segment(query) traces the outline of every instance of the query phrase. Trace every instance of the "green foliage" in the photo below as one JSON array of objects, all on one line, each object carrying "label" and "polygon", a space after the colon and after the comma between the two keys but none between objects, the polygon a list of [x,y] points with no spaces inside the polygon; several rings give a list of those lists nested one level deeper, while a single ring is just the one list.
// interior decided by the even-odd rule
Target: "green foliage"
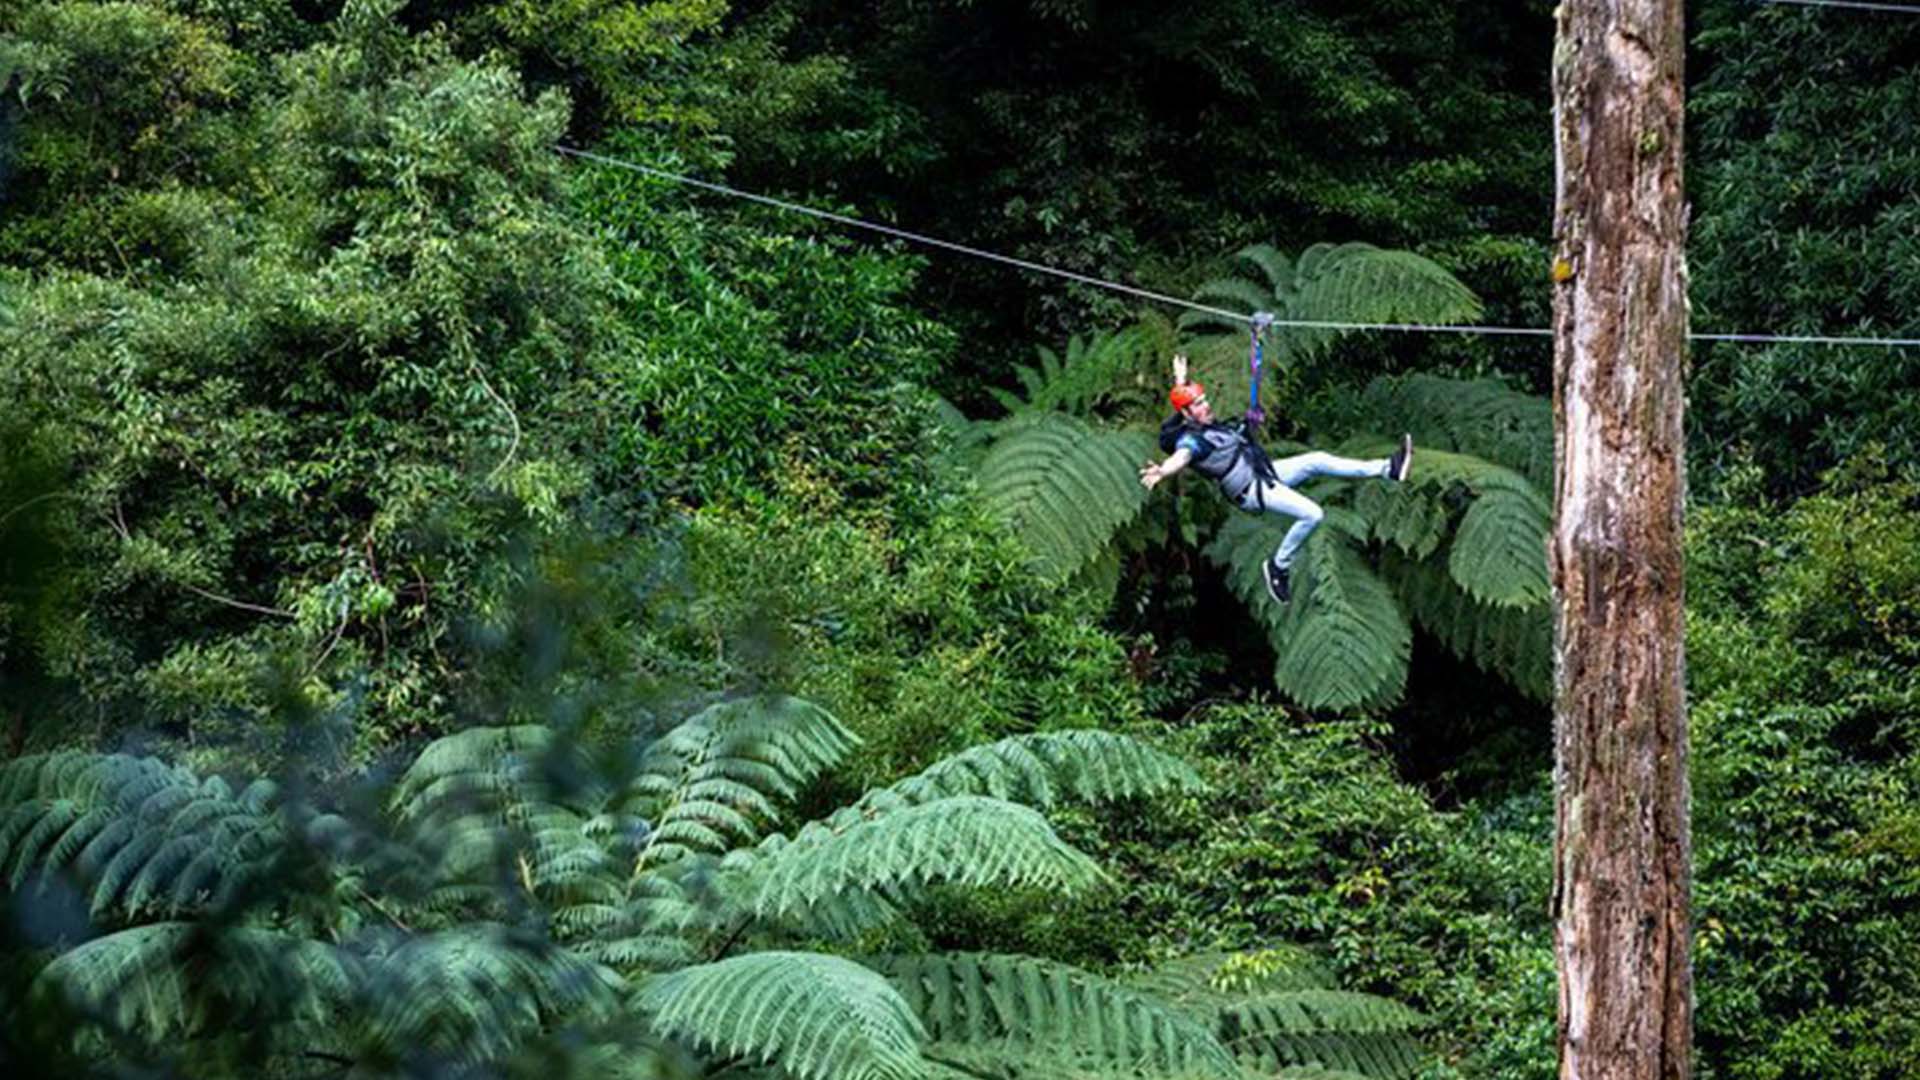
[{"label": "green foliage", "polygon": [[[577,186],[579,212],[602,227],[608,256],[630,303],[622,314],[635,346],[609,389],[624,406],[603,436],[608,475],[643,483],[655,496],[693,503],[763,500],[796,467],[833,488],[849,507],[904,522],[922,522],[933,481],[930,469],[934,416],[931,398],[919,390],[953,344],[947,330],[906,308],[902,295],[915,281],[917,262],[885,250],[862,249],[835,232],[793,231],[790,218],[770,219],[764,211],[688,210],[686,191],[627,171],[582,165]],[[682,172],[686,165],[636,131],[616,137],[601,148],[608,154]]]},{"label": "green foliage", "polygon": [[946,754],[1017,732],[1103,727],[1127,731],[1141,714],[1120,640],[1098,622],[1107,598],[1037,582],[1028,551],[993,520],[962,475],[952,474],[918,511],[925,526],[852,512],[835,486],[821,482],[803,463],[784,473],[764,507],[706,507],[689,520],[678,575],[686,599],[661,605],[658,619],[642,631],[645,666],[704,692],[731,685],[780,684],[824,705],[867,741],[850,774],[848,797],[924,767]]},{"label": "green foliage", "polygon": [[[1458,273],[1473,271],[1510,304],[1537,292],[1543,254],[1534,233],[1550,202],[1551,150],[1532,128],[1546,74],[1542,12],[1520,18],[1509,5],[1281,5],[1238,0],[1195,8],[1011,0],[978,6],[893,2],[847,9],[813,1],[745,13],[748,21],[774,25],[793,56],[835,60],[849,71],[844,91],[826,98],[812,117],[789,117],[777,134],[738,141],[742,172],[787,189],[858,191],[869,206],[894,210],[915,228],[1052,265],[1177,293],[1197,279],[1195,253],[1235,248],[1263,236],[1294,247],[1327,235],[1363,236],[1383,245],[1419,245]],[[937,294],[981,323],[970,371],[995,384],[1008,356],[1024,357],[1036,330],[1048,341],[1125,317],[1125,300],[1073,285],[991,272],[956,260],[932,269]]]},{"label": "green foliage", "polygon": [[[22,51],[88,57],[66,97],[28,96],[17,135],[18,242],[0,251],[34,263],[8,290],[11,329],[0,349],[0,398],[21,441],[54,449],[58,472],[26,498],[53,495],[0,524],[73,542],[40,546],[32,595],[8,600],[5,698],[28,708],[43,742],[68,719],[129,713],[223,760],[259,754],[271,697],[284,691],[357,716],[360,755],[403,735],[444,731],[454,715],[517,693],[478,653],[527,629],[511,625],[522,585],[588,563],[559,600],[599,610],[600,629],[565,659],[613,686],[635,670],[633,624],[648,603],[651,549],[627,541],[665,502],[762,502],[796,470],[835,488],[843,506],[910,529],[934,507],[929,397],[910,389],[948,345],[945,332],[897,303],[914,269],[903,259],[685,208],[682,194],[553,156],[568,115],[558,94],[531,97],[508,70],[451,59],[448,38],[407,35],[375,5],[353,5],[341,20],[289,37],[268,14],[219,24],[138,4],[111,5],[147,59],[100,54],[118,38],[86,36],[93,5],[51,3],[23,22]],[[245,70],[227,92],[141,133],[167,168],[79,178],[53,159],[79,124],[152,119],[144,81],[104,73],[180,70],[216,77],[198,41]],[[698,32],[663,5],[592,8],[644,38],[642,23]],[[490,16],[587,20],[587,9],[536,13],[489,7]],[[96,220],[119,201],[141,206],[139,220]],[[452,41],[472,44],[479,25],[458,19]],[[635,135],[611,149],[639,154],[647,140]]]},{"label": "green foliage", "polygon": [[800,1077],[905,1080],[922,1075],[919,1046],[927,1036],[913,1010],[881,975],[849,960],[817,953],[762,952],[684,969],[648,981],[637,998],[637,1006],[653,1014],[659,1027],[723,1056],[744,1056],[752,1060],[779,1063],[783,1071]]},{"label": "green foliage", "polygon": [[[341,702],[355,673],[380,726],[364,736],[443,726],[461,691],[454,613],[495,611],[510,588],[508,536],[555,537],[578,528],[569,511],[589,490],[594,385],[624,339],[614,308],[618,288],[589,232],[567,216],[563,165],[548,149],[565,127],[566,105],[557,95],[528,100],[512,72],[454,61],[433,37],[409,38],[374,9],[356,5],[317,42],[233,83],[220,102],[153,126],[147,86],[95,53],[120,39],[95,36],[94,5],[54,3],[22,23],[22,44],[81,56],[64,97],[29,100],[17,132],[22,183],[38,194],[0,254],[30,260],[0,352],[0,399],[37,442],[64,447],[63,499],[49,506],[75,539],[56,573],[70,600],[12,666],[69,683],[94,714],[116,702],[203,745],[230,743],[269,719],[259,669],[277,665],[296,691],[327,705]],[[154,53],[142,63],[194,80],[225,77],[195,42],[219,41],[210,24],[140,4],[117,4],[104,17]],[[151,169],[74,177],[57,158],[78,128],[75,109],[111,140],[152,143]],[[88,216],[119,205],[138,218],[101,222]]]},{"label": "green foliage", "polygon": [[1419,1070],[1425,1055],[1408,1033],[1423,1023],[1419,1014],[1393,1002],[1373,996],[1333,990],[1303,990],[1269,995],[1220,1009],[1220,1023],[1237,1055],[1255,1061],[1260,1069],[1275,1070],[1289,1066],[1318,1065],[1371,1076],[1408,1076]]},{"label": "green foliage", "polygon": [[1412,634],[1391,593],[1340,534],[1340,525],[1332,520],[1314,532],[1296,561],[1293,598],[1284,606],[1272,604],[1263,582],[1263,569],[1291,521],[1262,516],[1232,518],[1206,549],[1208,557],[1226,568],[1230,586],[1255,611],[1267,629],[1276,654],[1275,681],[1305,707],[1346,710],[1376,705],[1396,695],[1405,681]]},{"label": "green foliage", "polygon": [[10,262],[53,260],[97,271],[130,270],[151,259],[188,256],[193,245],[192,221],[207,209],[190,186],[203,179],[206,164],[227,151],[226,115],[243,85],[256,76],[253,62],[231,45],[220,27],[156,4],[57,2],[10,5],[8,38],[0,46],[0,88],[20,102],[22,114],[7,151],[9,213],[0,227],[0,259]]},{"label": "green foliage", "polygon": [[[1920,169],[1914,117],[1920,96],[1920,27],[1901,17],[1835,21],[1785,6],[1756,12],[1738,3],[1715,0],[1699,5],[1689,69],[1689,198],[1694,210],[1689,240],[1692,324],[1701,331],[1752,331],[1824,335],[1920,336],[1920,249],[1912,179]],[[1759,466],[1769,492],[1810,492],[1823,472],[1880,444],[1897,448],[1920,443],[1920,349],[1704,344],[1693,351],[1688,391],[1691,475],[1702,490],[1716,490],[1718,477],[1745,460]]]},{"label": "green foliage", "polygon": [[1552,606],[1544,602],[1527,608],[1497,607],[1481,603],[1459,587],[1446,571],[1430,562],[1416,562],[1388,553],[1382,562],[1382,571],[1393,583],[1395,593],[1410,618],[1454,654],[1511,685],[1537,702],[1546,702],[1552,697]]},{"label": "green foliage", "polygon": [[1059,410],[1084,418],[1100,405],[1111,403],[1135,408],[1158,400],[1159,364],[1150,335],[1143,327],[1109,333],[1095,332],[1084,339],[1077,335],[1070,337],[1063,355],[1045,346],[1036,346],[1038,367],[1014,366],[1022,394],[1018,395],[990,386],[989,393],[1010,413]]},{"label": "green foliage", "polygon": [[[741,846],[808,782],[839,762],[855,741],[833,717],[796,698],[735,699],[706,708],[630,755],[540,726],[468,729],[425,746],[386,802],[385,823],[311,811],[257,783],[240,798],[253,815],[237,828],[221,809],[224,784],[146,759],[70,754],[19,761],[0,773],[0,787],[22,799],[5,832],[68,802],[129,807],[158,828],[134,833],[134,846],[160,844],[183,853],[148,870],[161,892],[209,856],[228,862],[249,851],[281,868],[304,859],[306,875],[260,874],[213,920],[135,925],[71,947],[57,940],[37,978],[39,1000],[89,1018],[62,1038],[102,1036],[142,1059],[167,1060],[167,1036],[188,1033],[205,1052],[297,1057],[314,1049],[355,1068],[431,1062],[462,1068],[499,1068],[553,1039],[629,1048],[654,1076],[668,1047],[718,1060],[745,1057],[800,1076],[918,1076],[927,1060],[984,1060],[1020,1075],[1041,1075],[1066,1052],[1054,1035],[1075,1032],[1071,1060],[1164,1075],[1239,1075],[1212,1023],[1094,974],[1023,957],[899,957],[868,963],[797,949],[838,923],[849,930],[897,924],[941,882],[976,890],[1037,885],[1055,896],[1104,878],[1088,858],[1059,839],[1037,810],[972,790],[990,790],[1045,806],[1065,797],[1098,801],[1197,788],[1198,779],[1175,759],[1113,733],[1034,734],[958,755],[791,834]],[[1339,1016],[1386,1015],[1387,1006],[1324,992],[1292,1002],[1291,1026],[1265,1020],[1268,1051],[1295,1060],[1335,1059],[1319,1045],[1354,1026]],[[71,862],[57,851],[78,842],[49,835],[6,850],[20,880],[45,891],[96,877],[86,849]],[[697,820],[731,824],[668,838],[675,812],[707,803]],[[1283,1005],[1251,997],[1222,1023],[1250,1024]],[[208,826],[198,834],[166,818],[175,807]],[[118,914],[137,921],[147,909],[130,902]],[[300,898],[301,891],[334,897],[331,907]]]},{"label": "green foliage", "polygon": [[1102,881],[1097,866],[1058,837],[1037,810],[982,796],[952,795],[840,827],[817,823],[803,828],[789,841],[781,837],[762,845],[747,871],[756,915],[775,916],[804,911],[841,893],[858,892],[895,900],[937,882],[953,882],[977,888],[993,885],[1034,886],[1061,893],[1078,892]]},{"label": "green foliage", "polygon": [[201,780],[185,770],[145,758],[66,751],[15,759],[0,768],[0,868],[13,890],[41,875],[60,874],[89,891],[90,914],[129,917],[225,909],[271,874],[289,869],[279,864],[286,841],[283,820],[273,812],[276,790],[272,783],[258,780],[236,794],[220,777]]},{"label": "green foliage", "polygon": [[1044,574],[1058,581],[1071,576],[1104,548],[1115,530],[1135,515],[1146,498],[1137,477],[1139,463],[1153,451],[1150,439],[1139,433],[1094,430],[1067,415],[1045,414],[1001,426],[999,435],[978,466],[978,483],[989,508],[1031,549]]},{"label": "green foliage", "polygon": [[1553,463],[1553,434],[1550,402],[1544,397],[1516,391],[1493,379],[1460,379],[1424,373],[1372,379],[1353,402],[1354,414],[1383,431],[1409,431],[1420,446],[1474,456],[1522,474],[1537,491],[1551,487]]},{"label": "green foliage", "polygon": [[[1544,775],[1513,783],[1516,794],[1449,811],[1399,776],[1381,746],[1392,730],[1368,721],[1301,722],[1276,706],[1212,706],[1184,719],[1172,737],[1210,785],[1207,797],[1165,804],[1167,812],[1116,824],[1114,872],[1129,884],[1120,925],[1135,929],[1125,948],[1196,955],[1151,966],[1138,985],[1214,1021],[1229,1046],[1262,1074],[1303,1062],[1390,1075],[1551,1077],[1555,980],[1544,897],[1550,883],[1551,794]],[[1411,1033],[1429,1030],[1440,1061],[1416,1053]],[[1404,1001],[1342,996],[1340,984]],[[1296,942],[1325,942],[1309,953]]]},{"label": "green foliage", "polygon": [[1090,729],[1014,736],[955,754],[910,777],[863,799],[863,804],[898,799],[911,804],[961,794],[981,794],[1046,810],[1069,797],[1087,804],[1197,790],[1203,785],[1188,764],[1143,742],[1110,732]]},{"label": "green foliage", "polygon": [[240,929],[217,934],[195,923],[165,922],[135,927],[92,940],[59,956],[39,973],[36,989],[92,1016],[119,1032],[145,1032],[158,1039],[203,1032],[228,1009],[253,1010],[265,1005],[281,1014],[256,1017],[263,1022],[321,1023],[350,998],[363,975],[356,958],[321,943],[264,930]]},{"label": "green foliage", "polygon": [[1920,787],[1920,626],[1912,600],[1920,586],[1920,500],[1912,484],[1874,479],[1870,469],[1790,506],[1724,505],[1696,510],[1690,520],[1688,637],[1695,815],[1697,1040],[1703,1058],[1725,1076],[1900,1075],[1920,1050],[1920,1029],[1898,1004],[1920,989],[1920,933],[1910,899],[1920,893],[1914,854],[1920,847]]},{"label": "green foliage", "polygon": [[675,82],[708,79],[706,53],[689,45],[715,31],[729,10],[728,0],[671,0],[637,3],[632,0],[566,0],[536,4],[513,0],[443,3],[435,7],[452,15],[465,48],[504,47],[522,53],[521,69],[564,74],[562,81],[595,105],[593,120],[604,122],[665,121],[698,126],[703,120],[697,95],[675,91]]},{"label": "green foliage", "polygon": [[1172,1076],[1238,1076],[1236,1063],[1205,1025],[1138,991],[1067,966],[1021,957],[969,954],[887,958],[875,962],[923,1018],[934,1043],[928,1054],[938,1060],[948,1043],[961,1050],[969,1046],[1016,1046],[1024,1055],[1082,1065],[1090,1071],[1121,1070]]},{"label": "green foliage", "polygon": [[857,740],[839,721],[815,705],[793,698],[726,702],[713,706],[671,730],[651,746],[621,810],[639,815],[654,824],[644,855],[665,863],[694,850],[716,855],[758,838],[761,824],[778,816],[776,802],[793,799],[799,788],[839,761]]},{"label": "green foliage", "polygon": [[[1477,321],[1483,309],[1472,291],[1438,264],[1410,251],[1380,249],[1364,243],[1318,243],[1292,258],[1270,245],[1260,244],[1241,249],[1230,261],[1241,273],[1205,282],[1192,294],[1196,302],[1247,315],[1266,310],[1280,319],[1310,322],[1460,323]],[[1194,375],[1227,401],[1245,396],[1248,380],[1240,375],[1246,351],[1246,323],[1208,312],[1188,311],[1181,315],[1178,326],[1188,336]],[[1265,348],[1267,361],[1278,374],[1301,368],[1325,356],[1333,344],[1354,331],[1318,326],[1290,327],[1275,327]]]}]

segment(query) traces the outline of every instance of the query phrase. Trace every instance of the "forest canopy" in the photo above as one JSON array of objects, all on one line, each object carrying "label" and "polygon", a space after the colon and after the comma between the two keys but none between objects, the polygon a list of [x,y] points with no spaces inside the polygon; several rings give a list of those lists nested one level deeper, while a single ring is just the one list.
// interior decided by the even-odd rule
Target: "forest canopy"
[{"label": "forest canopy", "polygon": [[[1279,606],[1261,575],[1288,522],[1243,513],[1191,473],[1145,489],[1175,352],[1230,415],[1249,401],[1247,317],[1544,326],[1551,301],[1550,12],[1536,4],[967,2],[0,0],[0,1003],[0,1061],[29,1075],[323,1076],[1541,1078],[1554,1075],[1550,621],[1543,537],[1553,510],[1549,341],[1277,328],[1263,341],[1267,449],[1383,459],[1410,433],[1416,462],[1405,484],[1325,476],[1302,488],[1325,509]],[[1920,349],[1700,343],[1689,356],[1687,638],[1692,723],[1697,1071],[1728,1080],[1910,1076],[1920,1048],[1920,500]],[[1703,0],[1688,13],[1691,318],[1698,331],[1920,337],[1920,17]],[[1213,316],[883,238],[555,152],[565,145],[1204,304]]]}]

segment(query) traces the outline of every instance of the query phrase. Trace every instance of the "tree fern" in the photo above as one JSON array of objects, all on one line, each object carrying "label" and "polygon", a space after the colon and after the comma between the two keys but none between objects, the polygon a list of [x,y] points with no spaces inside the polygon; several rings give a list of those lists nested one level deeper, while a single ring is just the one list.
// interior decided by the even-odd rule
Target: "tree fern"
[{"label": "tree fern", "polygon": [[168,922],[132,928],[96,938],[60,955],[36,976],[35,993],[56,995],[62,1003],[119,1031],[157,1038],[203,1032],[216,1017],[230,1022],[323,1024],[358,993],[364,973],[358,958],[333,946],[261,929],[214,928],[194,923]]},{"label": "tree fern", "polygon": [[[1263,309],[1285,320],[1316,322],[1407,322],[1428,323],[1474,321],[1480,315],[1480,304],[1469,289],[1437,264],[1412,252],[1382,249],[1361,243],[1325,244],[1312,245],[1294,259],[1268,245],[1255,245],[1237,252],[1232,261],[1238,273],[1204,283],[1193,298],[1209,306],[1251,315]],[[1247,380],[1243,373],[1247,328],[1244,322],[1205,312],[1189,311],[1180,318],[1178,327],[1189,336],[1195,375],[1213,385],[1218,400],[1239,400],[1245,396]],[[1269,336],[1268,358],[1279,369],[1312,361],[1349,331],[1330,327],[1276,327]]]},{"label": "tree fern", "polygon": [[[1361,708],[1387,704],[1402,692],[1411,644],[1409,608],[1456,651],[1532,692],[1531,644],[1515,639],[1536,622],[1531,616],[1492,620],[1476,615],[1475,608],[1542,609],[1549,591],[1544,550],[1551,508],[1524,475],[1465,454],[1423,450],[1413,477],[1401,484],[1323,478],[1308,485],[1308,493],[1326,505],[1326,523],[1314,533],[1295,561],[1292,599],[1286,605],[1272,605],[1263,585],[1264,564],[1293,522],[1277,515],[1231,516],[1205,550],[1268,631],[1276,654],[1276,684],[1295,700],[1310,708]],[[1442,577],[1471,607],[1432,594],[1433,578],[1420,579],[1421,595],[1402,596],[1403,574],[1378,574],[1354,544],[1377,543],[1403,556],[1396,565],[1430,560],[1445,566]],[[1384,451],[1384,445],[1362,440],[1343,449],[1358,456]],[[1352,491],[1351,508],[1330,501]]]},{"label": "tree fern", "polygon": [[1404,1077],[1418,1070],[1426,1056],[1413,1034],[1427,1023],[1420,1014],[1398,1003],[1371,995],[1327,989],[1308,989],[1250,997],[1218,1008],[1215,1019],[1223,1041],[1239,1057],[1261,1071],[1270,1071],[1287,1066],[1322,1066],[1378,1077]]},{"label": "tree fern", "polygon": [[361,1050],[408,1056],[426,1054],[446,1060],[471,1063],[499,1058],[561,1016],[579,1022],[609,1014],[617,1006],[625,984],[613,972],[554,945],[508,927],[471,924],[438,933],[400,936],[393,948],[380,948],[367,963],[362,995],[367,1019],[364,1030],[370,1044]]},{"label": "tree fern", "polygon": [[1006,1057],[1010,1049],[1021,1053],[1136,1074],[1190,1077],[1239,1075],[1235,1061],[1205,1024],[1127,986],[1063,964],[1017,956],[949,954],[884,958],[871,963],[886,974],[923,1021],[933,1042],[929,1056],[958,1056],[968,1047],[988,1047],[995,1056]]},{"label": "tree fern", "polygon": [[1185,762],[1128,736],[1096,729],[1017,735],[957,753],[900,782],[863,798],[855,810],[893,797],[911,805],[953,795],[985,795],[1045,810],[1066,797],[1091,803],[1153,795],[1170,791],[1196,791],[1204,784]]},{"label": "tree fern", "polygon": [[1404,485],[1412,493],[1429,493],[1441,497],[1456,489],[1472,498],[1451,538],[1447,565],[1455,582],[1480,602],[1502,606],[1524,607],[1544,601],[1550,593],[1546,567],[1546,539],[1551,521],[1551,506],[1530,482],[1516,472],[1475,457],[1439,451],[1423,451],[1418,458],[1418,474]]},{"label": "tree fern", "polygon": [[1523,474],[1538,492],[1550,489],[1552,479],[1553,439],[1551,407],[1546,398],[1513,390],[1492,379],[1459,379],[1423,374],[1375,378],[1355,400],[1354,418],[1376,431],[1410,431],[1422,446],[1474,455]]},{"label": "tree fern", "polygon": [[658,1029],[725,1056],[777,1063],[789,1075],[826,1080],[913,1080],[925,1072],[918,1048],[927,1035],[911,1007],[887,980],[850,960],[816,953],[761,952],[685,969],[649,980],[635,1001]]},{"label": "tree fern", "polygon": [[1061,840],[1040,813],[1020,805],[978,796],[952,796],[838,826],[814,822],[790,839],[774,836],[750,854],[743,852],[729,862],[751,882],[753,911],[762,915],[787,913],[848,891],[870,891],[890,899],[930,883],[951,882],[967,886],[1036,886],[1070,893],[1102,882],[1102,872],[1084,855]]},{"label": "tree fern", "polygon": [[1158,363],[1148,355],[1149,337],[1136,327],[1115,332],[1096,332],[1083,339],[1078,334],[1069,339],[1064,355],[1044,346],[1037,347],[1038,367],[1015,366],[1021,392],[1020,396],[997,388],[988,391],[1010,413],[1061,411],[1084,418],[1102,401],[1123,397],[1137,402],[1149,395],[1157,397],[1158,372],[1149,388],[1145,381],[1146,369]]},{"label": "tree fern", "polygon": [[832,715],[810,703],[783,695],[727,701],[710,707],[665,734],[651,746],[620,807],[655,823],[642,860],[669,861],[694,850],[717,854],[758,838],[762,824],[777,816],[776,800],[790,799],[800,786],[837,762],[858,740]]},{"label": "tree fern", "polygon": [[1330,512],[1328,522],[1313,533],[1295,561],[1292,599],[1285,605],[1273,605],[1263,583],[1263,569],[1290,522],[1270,517],[1238,516],[1228,521],[1205,551],[1209,558],[1226,568],[1229,584],[1265,624],[1276,653],[1275,682],[1307,708],[1351,709],[1381,705],[1398,696],[1404,684],[1411,647],[1411,631],[1388,586],[1366,565]]},{"label": "tree fern", "polygon": [[[0,857],[23,881],[57,871],[90,882],[123,911],[145,873],[156,896],[220,872],[262,888],[254,906],[227,912],[291,927],[305,897],[271,874],[222,870],[231,863],[284,866],[294,848],[317,845],[306,889],[358,897],[320,939],[221,920],[138,927],[89,942],[54,959],[35,984],[95,1029],[123,1038],[115,1047],[181,1045],[184,1064],[233,1052],[331,1056],[355,1069],[490,1071],[567,1042],[638,1075],[681,1052],[750,1075],[818,1077],[997,1075],[1026,1080],[1123,1075],[1236,1076],[1221,1017],[1240,1016],[1240,1033],[1288,1061],[1386,1061],[1334,1053],[1375,1029],[1332,1021],[1338,996],[1269,1000],[1285,990],[1269,962],[1228,961],[1208,976],[1224,996],[1157,1001],[1152,991],[1037,959],[967,956],[876,961],[886,975],[837,957],[777,950],[694,964],[735,947],[848,936],[898,918],[929,885],[1037,887],[1063,894],[1102,882],[1100,869],[1056,835],[1037,808],[1197,789],[1195,774],[1179,762],[1127,737],[1093,730],[1025,735],[956,755],[796,831],[746,846],[806,782],[842,755],[853,739],[830,715],[791,698],[733,701],[698,714],[652,744],[622,779],[619,753],[598,754],[541,728],[475,728],[433,743],[402,778],[386,806],[396,833],[323,815],[289,815],[267,783],[239,791],[154,761],[85,754],[26,759],[0,768],[0,787],[17,801],[0,816]],[[423,896],[377,896],[393,869],[443,878]],[[669,857],[654,857],[678,807],[694,823]],[[512,928],[481,917],[509,910]]]},{"label": "tree fern", "polygon": [[1064,580],[1099,553],[1119,527],[1138,513],[1146,498],[1137,473],[1154,450],[1150,436],[1140,432],[1099,431],[1063,414],[1040,414],[1005,426],[979,466],[977,478],[988,509],[1024,542],[1042,573],[1055,580]]},{"label": "tree fern", "polygon": [[277,789],[268,781],[257,781],[236,794],[220,777],[202,780],[188,771],[147,758],[67,752],[18,759],[0,768],[0,794],[8,803],[0,813],[0,864],[10,888],[18,889],[31,874],[68,874],[88,892],[91,913],[182,912],[230,902],[269,871],[285,843],[284,823],[274,811]]},{"label": "tree fern", "polygon": [[589,790],[594,780],[572,745],[557,738],[551,729],[534,724],[505,727],[475,727],[444,736],[426,745],[396,784],[390,802],[398,820],[433,829],[449,829],[456,821],[475,819],[496,824],[523,823],[535,806],[570,802],[583,807],[604,796],[604,791]]},{"label": "tree fern", "polygon": [[1425,1056],[1413,1034],[1427,1024],[1422,1015],[1386,998],[1338,990],[1328,969],[1313,955],[1298,947],[1281,946],[1249,953],[1206,954],[1169,961],[1134,981],[1202,1020],[1247,1067],[1265,1076],[1290,1067],[1332,1068],[1367,1076],[1403,1076],[1421,1063]]},{"label": "tree fern", "polygon": [[1182,1006],[1211,1012],[1226,1004],[1250,994],[1334,988],[1334,976],[1316,956],[1299,946],[1277,945],[1251,952],[1203,953],[1168,960],[1132,980],[1133,984]]},{"label": "tree fern", "polygon": [[1394,558],[1390,553],[1381,566],[1403,604],[1418,624],[1456,655],[1501,678],[1537,701],[1551,699],[1551,607],[1544,603],[1524,608],[1494,607],[1480,603],[1459,589],[1446,571],[1430,563]]},{"label": "tree fern", "polygon": [[[601,903],[613,898],[609,850],[584,827],[594,806],[606,800],[610,788],[576,743],[541,726],[476,727],[437,739],[425,747],[394,788],[389,804],[411,843],[403,850],[420,861],[435,886],[423,905],[438,912],[496,916],[501,913],[499,882],[511,878],[524,892],[554,903]],[[610,831],[605,814],[593,819],[598,829]]]}]

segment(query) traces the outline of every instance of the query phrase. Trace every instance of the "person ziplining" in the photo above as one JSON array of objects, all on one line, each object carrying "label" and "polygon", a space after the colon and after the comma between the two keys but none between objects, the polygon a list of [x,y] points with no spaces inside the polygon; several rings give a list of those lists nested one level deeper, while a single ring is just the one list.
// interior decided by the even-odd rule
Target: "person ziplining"
[{"label": "person ziplining", "polygon": [[1412,460],[1411,435],[1402,434],[1399,448],[1389,458],[1370,460],[1345,458],[1322,452],[1308,452],[1274,461],[1258,443],[1258,429],[1265,419],[1258,402],[1261,367],[1260,334],[1269,321],[1256,316],[1250,358],[1252,373],[1251,404],[1246,414],[1234,421],[1216,422],[1202,384],[1188,379],[1186,356],[1173,357],[1174,383],[1168,397],[1176,413],[1162,425],[1160,446],[1171,455],[1162,462],[1147,462],[1139,477],[1148,489],[1190,465],[1216,482],[1229,501],[1245,511],[1278,513],[1295,520],[1263,570],[1267,589],[1276,603],[1286,603],[1291,597],[1291,569],[1295,556],[1325,515],[1322,507],[1295,489],[1316,476],[1355,478],[1378,477],[1401,483],[1406,479]]}]

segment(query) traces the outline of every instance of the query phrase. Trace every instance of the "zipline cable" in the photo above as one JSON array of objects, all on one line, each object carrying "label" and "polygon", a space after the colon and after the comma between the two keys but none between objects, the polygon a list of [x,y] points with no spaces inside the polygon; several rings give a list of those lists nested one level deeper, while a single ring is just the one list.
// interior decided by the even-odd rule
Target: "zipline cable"
[{"label": "zipline cable", "polygon": [[[1249,324],[1255,323],[1257,317],[1160,293],[868,221],[556,143],[554,149],[561,154],[817,218],[1072,281]],[[1288,328],[1497,336],[1553,337],[1552,328],[1479,325],[1341,321],[1269,318],[1267,325]],[[1920,348],[1920,338],[1778,335],[1750,333],[1690,333],[1689,340],[1751,344],[1793,344],[1895,348]]]},{"label": "zipline cable", "polygon": [[1901,4],[1866,2],[1866,0],[1757,0],[1761,3],[1814,7],[1827,7],[1882,12],[1896,12],[1916,15],[1920,15],[1920,4]]}]

